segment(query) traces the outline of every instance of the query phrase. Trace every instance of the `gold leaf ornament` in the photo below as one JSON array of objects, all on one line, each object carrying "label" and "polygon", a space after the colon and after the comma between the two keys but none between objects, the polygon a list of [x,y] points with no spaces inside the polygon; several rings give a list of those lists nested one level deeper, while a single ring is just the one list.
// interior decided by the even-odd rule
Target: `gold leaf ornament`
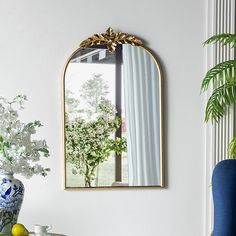
[{"label": "gold leaf ornament", "polygon": [[94,45],[107,45],[108,49],[110,52],[114,52],[116,49],[117,45],[122,44],[130,44],[134,46],[142,46],[143,44],[142,40],[141,40],[135,36],[131,35],[127,33],[123,33],[121,32],[115,33],[111,27],[109,27],[106,32],[106,33],[99,34],[95,34],[82,42],[80,45],[81,48],[88,48]]}]

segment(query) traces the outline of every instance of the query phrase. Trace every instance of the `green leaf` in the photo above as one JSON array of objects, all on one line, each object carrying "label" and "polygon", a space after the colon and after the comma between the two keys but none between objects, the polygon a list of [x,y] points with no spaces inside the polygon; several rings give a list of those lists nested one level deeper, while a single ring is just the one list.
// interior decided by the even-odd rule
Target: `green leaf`
[{"label": "green leaf", "polygon": [[36,151],[42,152],[46,154],[49,154],[49,150],[46,148],[37,148]]},{"label": "green leaf", "polygon": [[235,158],[236,152],[236,135],[231,141],[229,145],[229,155],[231,159]]},{"label": "green leaf", "polygon": [[233,75],[235,70],[236,70],[236,60],[228,60],[230,61],[223,62],[218,64],[207,72],[202,82],[201,88],[201,92],[205,92],[208,88],[211,82],[214,86],[216,86],[217,87],[222,85],[225,81],[231,81],[235,80],[235,77],[231,76]]},{"label": "green leaf", "polygon": [[205,122],[209,121],[209,119],[217,121],[224,115],[227,108],[233,104],[236,103],[236,81],[232,81],[234,82],[227,82],[221,86],[215,89],[212,94],[207,103],[207,105],[205,111]]},{"label": "green leaf", "polygon": [[12,157],[7,155],[7,156],[4,157],[10,162],[12,162],[13,158]]},{"label": "green leaf", "polygon": [[211,37],[204,42],[204,45],[210,44],[214,44],[218,42],[224,44],[222,45],[232,44],[232,47],[236,47],[236,35],[234,34],[217,34],[219,35],[215,35]]}]

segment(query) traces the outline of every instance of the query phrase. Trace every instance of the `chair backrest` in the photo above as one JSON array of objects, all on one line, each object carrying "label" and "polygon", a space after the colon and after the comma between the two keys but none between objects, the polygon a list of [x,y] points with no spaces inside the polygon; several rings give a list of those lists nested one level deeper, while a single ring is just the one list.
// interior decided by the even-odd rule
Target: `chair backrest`
[{"label": "chair backrest", "polygon": [[214,225],[213,236],[236,236],[236,160],[225,160],[218,163],[215,168],[213,172],[212,181],[212,185],[214,205]]}]

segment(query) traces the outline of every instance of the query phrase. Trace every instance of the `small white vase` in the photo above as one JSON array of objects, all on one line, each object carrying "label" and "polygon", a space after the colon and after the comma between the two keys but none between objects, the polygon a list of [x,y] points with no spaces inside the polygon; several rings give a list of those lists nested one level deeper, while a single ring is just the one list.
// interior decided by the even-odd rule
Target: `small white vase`
[{"label": "small white vase", "polygon": [[0,173],[0,235],[3,234],[10,234],[12,226],[16,223],[18,218],[19,213],[22,203],[24,195],[24,187],[21,181],[19,180],[14,178],[13,173]]}]

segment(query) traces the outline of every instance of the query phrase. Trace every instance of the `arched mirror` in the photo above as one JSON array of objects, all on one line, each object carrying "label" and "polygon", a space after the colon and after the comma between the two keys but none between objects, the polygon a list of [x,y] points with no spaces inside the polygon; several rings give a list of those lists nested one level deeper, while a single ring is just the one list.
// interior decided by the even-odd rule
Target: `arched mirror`
[{"label": "arched mirror", "polygon": [[163,187],[163,156],[162,79],[160,64],[150,51],[144,47],[142,41],[136,37],[125,33],[115,33],[110,27],[104,34],[96,34],[82,42],[80,46],[69,58],[65,67],[63,79],[64,125],[65,171],[65,189],[117,187]]}]

